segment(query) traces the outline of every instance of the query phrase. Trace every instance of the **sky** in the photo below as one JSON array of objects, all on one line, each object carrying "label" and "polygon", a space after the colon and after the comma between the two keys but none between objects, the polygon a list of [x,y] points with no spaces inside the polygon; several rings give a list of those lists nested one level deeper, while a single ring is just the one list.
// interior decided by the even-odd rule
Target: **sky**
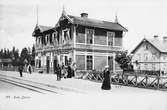
[{"label": "sky", "polygon": [[162,38],[163,36],[167,36],[167,12],[166,14],[167,6],[167,0],[0,0],[0,48],[7,48],[11,49],[14,46],[20,50],[25,47],[32,47],[36,40],[32,37],[32,33],[34,29],[37,22],[37,5],[38,7],[38,24],[42,25],[51,26],[55,26],[62,12],[63,6],[64,5],[66,12],[71,15],[80,16],[80,13],[84,12],[88,13],[88,18],[92,18],[114,22],[116,14],[117,15],[119,23],[128,29],[128,32],[124,34],[123,42],[123,46],[125,49],[130,51],[134,49],[143,38],[153,38],[154,35],[158,35]]}]

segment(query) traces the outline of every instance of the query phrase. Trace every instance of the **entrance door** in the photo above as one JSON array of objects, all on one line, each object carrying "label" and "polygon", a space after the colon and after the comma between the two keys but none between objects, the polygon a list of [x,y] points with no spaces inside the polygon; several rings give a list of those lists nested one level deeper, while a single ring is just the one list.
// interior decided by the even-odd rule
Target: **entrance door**
[{"label": "entrance door", "polygon": [[113,56],[108,56],[108,60],[109,70],[112,71],[113,71]]},{"label": "entrance door", "polygon": [[46,72],[49,73],[50,66],[50,62],[49,57],[47,57],[46,64]]},{"label": "entrance door", "polygon": [[57,64],[58,64],[56,57],[55,58],[53,62],[53,64],[54,72],[55,72]]},{"label": "entrance door", "polygon": [[69,57],[65,56],[65,65],[68,65],[68,58]]}]

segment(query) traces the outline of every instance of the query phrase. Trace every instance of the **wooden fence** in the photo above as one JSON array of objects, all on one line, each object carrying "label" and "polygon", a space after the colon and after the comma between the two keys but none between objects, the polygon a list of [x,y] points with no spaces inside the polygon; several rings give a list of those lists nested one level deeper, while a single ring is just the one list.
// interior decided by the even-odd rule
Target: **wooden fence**
[{"label": "wooden fence", "polygon": [[[153,89],[166,90],[167,90],[167,75],[166,77],[164,76],[155,75],[139,74],[135,73],[137,72],[125,73],[123,74],[122,72],[118,72],[116,73],[111,73],[111,82],[112,84],[128,86],[143,88]],[[103,77],[102,72],[89,72],[89,73],[86,78],[89,80],[93,80],[96,81],[101,82],[103,81]]]}]

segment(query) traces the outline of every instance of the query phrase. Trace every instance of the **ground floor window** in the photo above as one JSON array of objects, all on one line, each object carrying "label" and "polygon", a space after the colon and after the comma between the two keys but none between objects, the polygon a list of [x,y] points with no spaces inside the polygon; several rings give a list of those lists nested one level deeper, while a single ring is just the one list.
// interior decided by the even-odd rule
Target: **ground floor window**
[{"label": "ground floor window", "polygon": [[87,56],[87,70],[92,70],[93,68],[93,63],[92,56]]},{"label": "ground floor window", "polygon": [[107,56],[94,56],[94,69],[98,71],[103,71],[105,66],[106,66],[107,62]]},{"label": "ground floor window", "polygon": [[85,70],[85,55],[76,55],[76,62],[77,70]]}]

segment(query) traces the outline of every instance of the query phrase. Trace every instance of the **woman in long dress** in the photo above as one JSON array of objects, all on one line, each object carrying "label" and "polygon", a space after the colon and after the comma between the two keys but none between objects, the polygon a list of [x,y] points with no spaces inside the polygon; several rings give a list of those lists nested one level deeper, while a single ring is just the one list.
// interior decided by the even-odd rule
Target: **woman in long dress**
[{"label": "woman in long dress", "polygon": [[103,74],[104,78],[102,84],[101,89],[106,90],[110,90],[111,89],[110,78],[109,66],[105,66],[105,71],[104,69]]}]

